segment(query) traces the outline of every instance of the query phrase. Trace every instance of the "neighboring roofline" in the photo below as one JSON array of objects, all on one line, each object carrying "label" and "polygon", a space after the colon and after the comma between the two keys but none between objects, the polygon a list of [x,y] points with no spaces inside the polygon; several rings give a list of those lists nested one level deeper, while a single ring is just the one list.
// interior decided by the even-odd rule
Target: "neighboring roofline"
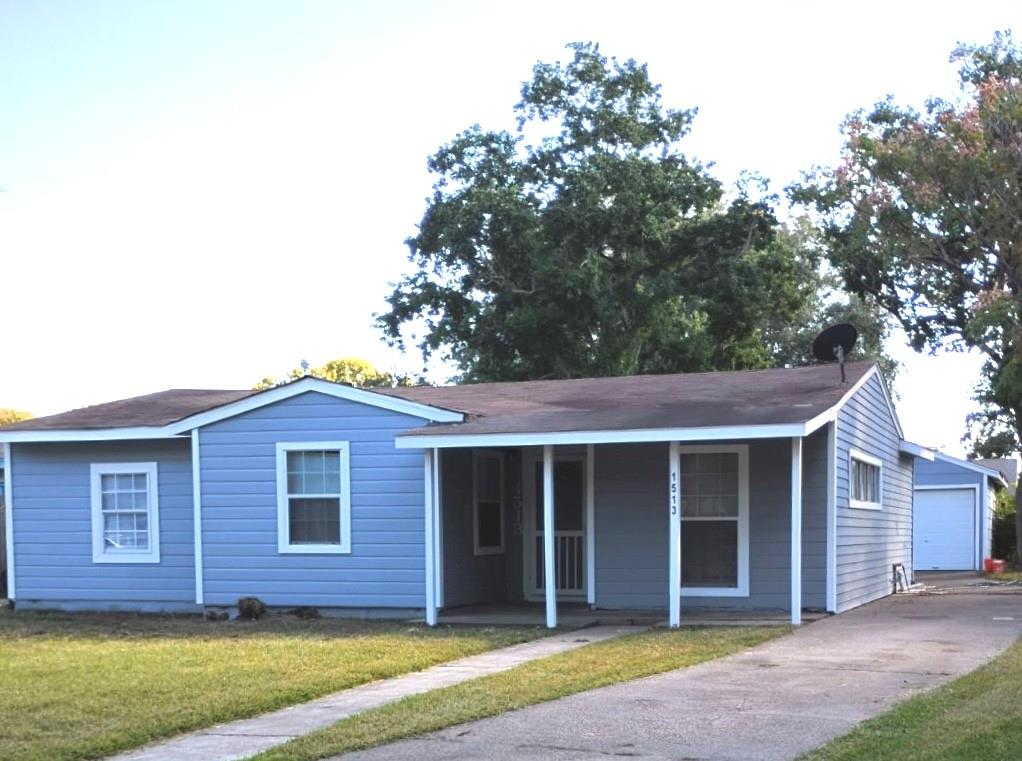
[{"label": "neighboring roofline", "polygon": [[948,455],[939,451],[935,451],[935,457],[940,460],[951,463],[960,467],[985,475],[989,478],[993,479],[1006,488],[1008,486],[1007,482],[999,471],[976,464],[972,461]]},{"label": "neighboring roofline", "polygon": [[932,462],[935,458],[935,452],[934,450],[904,439],[901,439],[899,449],[902,453]]},{"label": "neighboring roofline", "polygon": [[511,446],[657,442],[672,441],[711,441],[741,438],[778,438],[805,437],[827,424],[836,420],[838,412],[874,375],[879,375],[884,394],[900,437],[902,437],[901,428],[878,366],[874,363],[845,393],[837,403],[803,423],[638,429],[614,429],[575,431],[496,433],[430,433],[428,429],[413,433],[398,434],[395,438],[395,446],[400,449],[447,448],[478,446]]},{"label": "neighboring roofline", "polygon": [[244,398],[183,418],[168,425],[167,430],[173,434],[179,434],[217,422],[311,391],[346,400],[413,416],[434,422],[447,423],[462,422],[465,417],[463,413],[407,400],[402,398],[307,376],[290,383],[265,390]]}]

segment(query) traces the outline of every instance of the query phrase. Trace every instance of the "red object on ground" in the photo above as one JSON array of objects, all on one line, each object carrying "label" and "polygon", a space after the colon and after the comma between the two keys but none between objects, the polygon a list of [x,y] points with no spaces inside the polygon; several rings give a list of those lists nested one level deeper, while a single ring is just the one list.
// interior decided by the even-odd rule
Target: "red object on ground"
[{"label": "red object on ground", "polygon": [[1006,569],[1006,564],[1004,560],[998,559],[994,559],[991,563],[991,572],[996,573],[1004,573]]},{"label": "red object on ground", "polygon": [[984,570],[989,573],[993,572],[994,558],[984,558]]}]

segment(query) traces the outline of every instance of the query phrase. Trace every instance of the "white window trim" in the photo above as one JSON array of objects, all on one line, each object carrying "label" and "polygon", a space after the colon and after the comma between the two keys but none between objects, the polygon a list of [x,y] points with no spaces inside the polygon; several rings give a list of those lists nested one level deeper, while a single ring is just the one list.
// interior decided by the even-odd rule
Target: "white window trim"
[{"label": "white window trim", "polygon": [[[160,537],[158,467],[157,462],[136,462],[132,463],[91,463],[90,468],[92,543],[92,563],[117,564],[155,564],[160,562]],[[147,477],[147,500],[149,535],[149,549],[142,551],[129,551],[109,552],[105,551],[104,538],[104,526],[102,508],[102,475],[132,474],[145,473]]]},{"label": "white window trim", "polygon": [[[277,442],[276,448],[277,514],[278,554],[349,554],[351,550],[350,445],[348,441],[321,441],[317,442]],[[340,494],[340,544],[291,544],[289,533],[289,508],[287,478],[287,452],[305,450],[339,450],[341,475]]]},{"label": "white window trim", "polygon": [[[733,453],[738,455],[739,471],[738,495],[739,499],[738,530],[738,586],[730,588],[681,586],[682,597],[749,597],[749,447],[746,443],[733,445],[682,445],[678,447],[679,454],[710,454]],[[684,535],[684,524],[701,518],[684,518],[679,510],[679,520]],[[680,472],[682,490],[684,490],[685,472],[683,467]],[[707,518],[704,520],[720,520],[716,518]]]},{"label": "white window trim", "polygon": [[[848,471],[847,475],[849,504],[849,508],[878,511],[882,510],[883,498],[883,485],[884,477],[882,460],[859,450],[849,448]],[[856,460],[874,466],[878,468],[878,501],[874,502],[853,499],[854,487],[852,480],[853,467],[851,463]]]},{"label": "white window trim", "polygon": [[[472,462],[473,474],[472,510],[473,522],[473,550],[475,556],[496,555],[505,553],[506,541],[506,533],[505,462],[503,452],[473,450]],[[481,547],[479,543],[478,496],[478,462],[482,459],[493,459],[499,461],[500,475],[499,495],[500,499],[500,513],[501,541],[499,546],[491,547]]]}]

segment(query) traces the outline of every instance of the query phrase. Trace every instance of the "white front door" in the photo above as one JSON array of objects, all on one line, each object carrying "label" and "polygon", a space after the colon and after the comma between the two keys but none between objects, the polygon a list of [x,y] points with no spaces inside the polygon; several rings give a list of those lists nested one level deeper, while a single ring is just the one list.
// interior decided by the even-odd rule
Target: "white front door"
[{"label": "white front door", "polygon": [[974,519],[975,515],[976,493],[975,489],[948,488],[944,489],[916,489],[915,494],[913,542],[915,567],[916,571],[937,570],[970,570],[976,567],[975,539],[976,535]]},{"label": "white front door", "polygon": [[[554,535],[557,599],[586,599],[586,463],[584,454],[554,455]],[[524,555],[524,590],[526,599],[541,600],[545,598],[543,513],[544,507],[543,494],[542,457],[535,455],[523,457],[525,530]]]}]

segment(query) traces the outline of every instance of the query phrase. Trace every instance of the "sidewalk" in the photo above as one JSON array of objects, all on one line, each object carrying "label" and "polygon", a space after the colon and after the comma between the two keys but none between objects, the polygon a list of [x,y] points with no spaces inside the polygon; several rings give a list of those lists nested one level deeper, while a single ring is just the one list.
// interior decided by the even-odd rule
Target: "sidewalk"
[{"label": "sidewalk", "polygon": [[425,670],[367,684],[257,717],[218,725],[163,741],[113,757],[110,761],[226,761],[246,758],[262,751],[350,716],[408,696],[446,687],[479,677],[507,670],[532,660],[575,649],[583,645],[645,630],[640,626],[601,626],[567,632],[435,666]]}]

